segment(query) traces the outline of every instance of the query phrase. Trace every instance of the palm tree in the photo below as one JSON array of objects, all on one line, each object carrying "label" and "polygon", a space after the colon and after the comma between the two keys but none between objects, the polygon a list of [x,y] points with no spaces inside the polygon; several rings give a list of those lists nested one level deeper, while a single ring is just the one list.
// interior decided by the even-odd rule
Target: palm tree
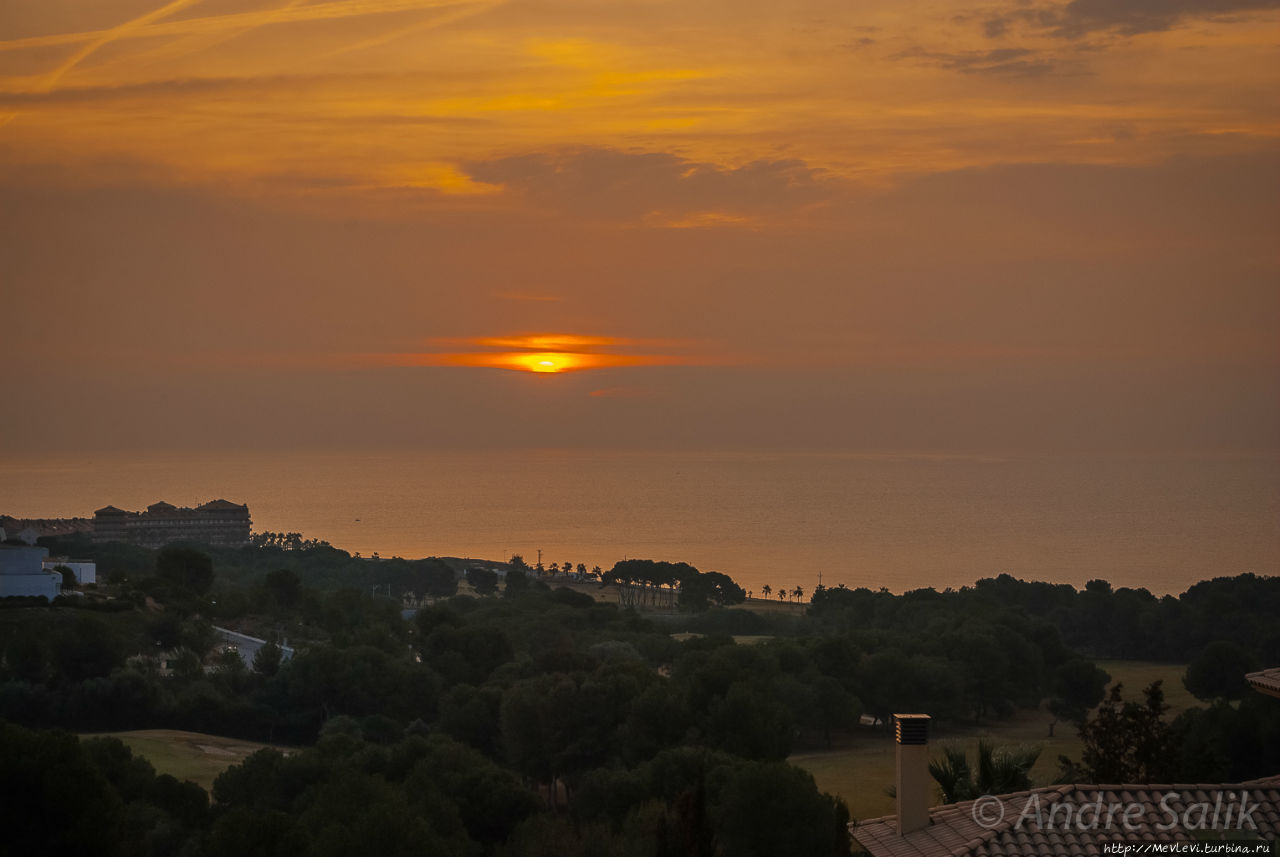
[{"label": "palm tree", "polygon": [[1041,753],[1041,747],[995,747],[981,739],[978,743],[976,778],[963,749],[955,746],[943,746],[941,758],[930,761],[929,768],[931,775],[939,785],[944,804],[975,799],[983,795],[1012,793],[1029,789],[1031,785],[1029,772]]},{"label": "palm tree", "polygon": [[801,586],[797,585],[793,591],[796,600],[802,600],[803,596],[803,589]]},{"label": "palm tree", "polygon": [[767,584],[762,587],[762,591],[763,595],[766,600],[771,596],[773,590],[770,585]]}]

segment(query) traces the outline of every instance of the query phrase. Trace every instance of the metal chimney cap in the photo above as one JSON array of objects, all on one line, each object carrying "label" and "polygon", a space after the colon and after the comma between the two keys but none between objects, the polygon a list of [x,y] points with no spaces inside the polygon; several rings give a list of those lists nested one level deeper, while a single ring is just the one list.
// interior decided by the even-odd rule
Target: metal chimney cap
[{"label": "metal chimney cap", "polygon": [[931,716],[924,714],[893,714],[896,742],[901,745],[924,745],[928,743],[928,727]]}]

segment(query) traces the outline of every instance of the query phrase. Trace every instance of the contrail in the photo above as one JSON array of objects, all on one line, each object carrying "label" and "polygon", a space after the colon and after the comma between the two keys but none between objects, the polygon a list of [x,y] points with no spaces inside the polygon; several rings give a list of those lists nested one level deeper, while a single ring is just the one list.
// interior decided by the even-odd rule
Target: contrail
[{"label": "contrail", "polygon": [[337,49],[325,55],[323,59],[375,47],[414,33],[431,30],[452,22],[481,13],[501,4],[505,0],[490,0],[490,2],[477,2],[470,8],[464,8],[449,12],[426,21]]},{"label": "contrail", "polygon": [[201,1],[199,0],[173,0],[165,6],[106,31],[102,31],[76,52],[48,76],[40,88],[41,91],[50,92],[63,76],[95,51],[102,46],[131,33],[175,12]]},{"label": "contrail", "polygon": [[310,1],[308,0],[288,0],[283,5],[261,13],[263,17],[247,22],[243,27],[220,34],[198,33],[176,42],[171,42],[149,51],[123,57],[99,66],[100,70],[124,64],[133,65],[145,64],[156,59],[169,58],[177,58],[208,50],[280,19],[289,10]]},{"label": "contrail", "polygon": [[458,5],[456,0],[334,0],[326,3],[194,18],[158,23],[150,23],[163,14],[199,0],[177,0],[161,10],[116,28],[105,30],[31,37],[0,42],[0,51],[90,42],[94,49],[112,39],[195,34],[236,30],[264,22],[290,22],[335,19]]}]

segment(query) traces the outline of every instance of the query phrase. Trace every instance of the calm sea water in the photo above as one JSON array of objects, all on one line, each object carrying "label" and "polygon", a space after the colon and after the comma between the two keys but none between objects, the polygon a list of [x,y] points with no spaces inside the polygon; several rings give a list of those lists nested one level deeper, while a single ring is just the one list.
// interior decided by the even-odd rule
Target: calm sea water
[{"label": "calm sea water", "polygon": [[256,530],[296,531],[360,553],[410,557],[445,555],[501,559],[520,552],[527,559],[603,566],[625,557],[679,560],[730,574],[746,588],[803,586],[807,593],[818,582],[903,590],[924,586],[959,586],[1000,573],[1078,585],[1093,577],[1175,594],[1202,578],[1246,572],[1280,574],[1280,456],[1102,457],[651,453],[523,451],[432,454],[261,454],[147,455],[0,461],[0,512],[20,516],[87,516],[105,504],[138,510],[160,499],[186,506],[219,497],[249,504]]}]

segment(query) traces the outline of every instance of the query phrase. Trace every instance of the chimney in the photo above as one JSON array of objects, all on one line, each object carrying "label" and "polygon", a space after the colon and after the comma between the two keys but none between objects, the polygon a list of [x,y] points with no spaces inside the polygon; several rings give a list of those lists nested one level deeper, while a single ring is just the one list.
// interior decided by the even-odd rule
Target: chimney
[{"label": "chimney", "polygon": [[896,795],[898,830],[900,835],[905,835],[929,826],[930,786],[928,736],[929,715],[919,714],[894,714],[896,745]]}]

